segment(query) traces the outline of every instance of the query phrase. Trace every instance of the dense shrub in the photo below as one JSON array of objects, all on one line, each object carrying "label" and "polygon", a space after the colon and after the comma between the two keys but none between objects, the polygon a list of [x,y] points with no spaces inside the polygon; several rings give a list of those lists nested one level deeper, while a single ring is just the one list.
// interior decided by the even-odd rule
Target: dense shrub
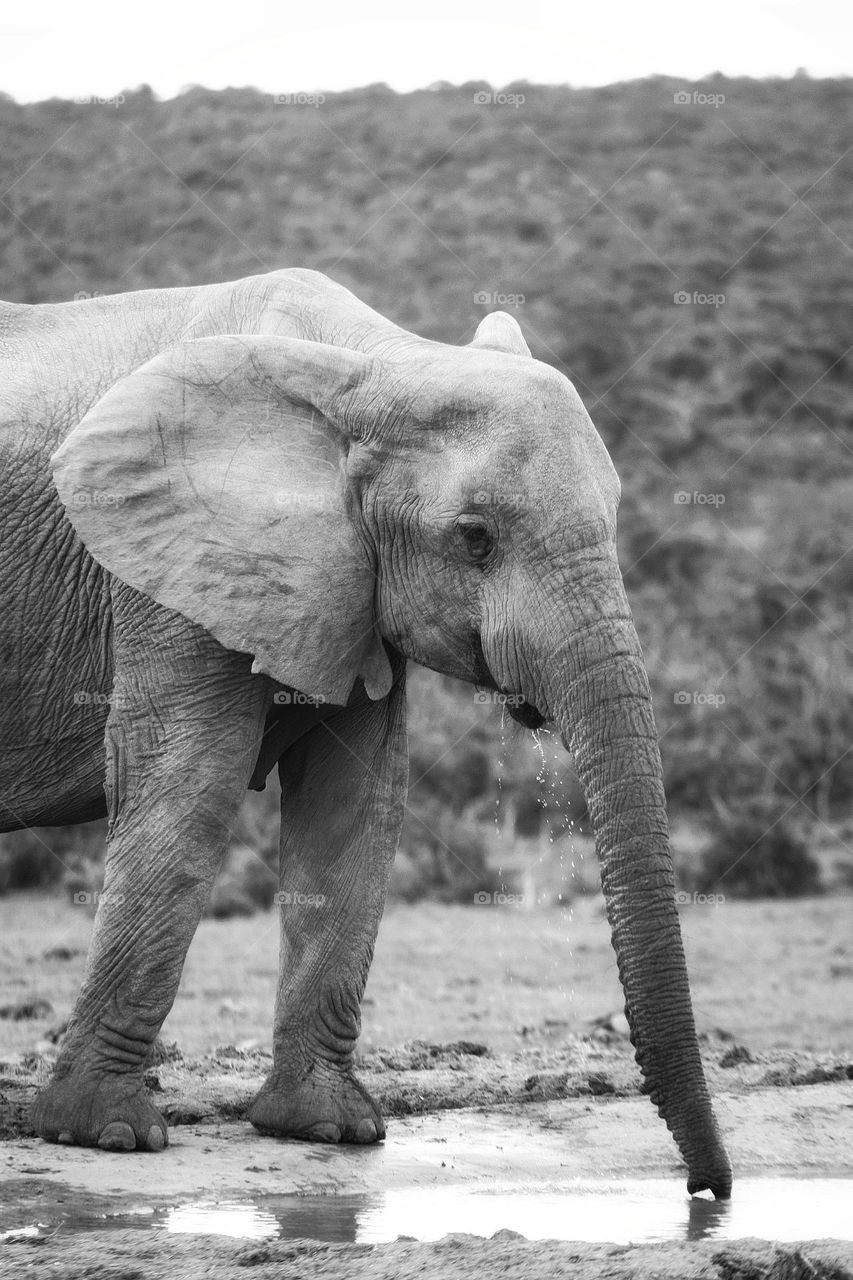
[{"label": "dense shrub", "polygon": [[433,803],[409,811],[406,817],[400,849],[394,871],[391,890],[392,895],[406,901],[414,901],[425,897],[446,902],[472,903],[476,893],[494,893],[507,888],[496,867],[488,861],[488,827],[471,816],[453,814],[443,804]]},{"label": "dense shrub", "polygon": [[0,894],[14,889],[45,888],[62,884],[69,888],[88,888],[89,870],[92,861],[99,858],[103,845],[106,824],[102,821],[68,827],[24,829],[0,835]]},{"label": "dense shrub", "polygon": [[705,854],[695,883],[698,891],[705,893],[720,893],[729,897],[767,897],[800,896],[819,892],[821,885],[819,864],[811,854],[798,824],[786,815],[779,798],[751,802],[737,810],[717,815],[713,824],[714,842]]}]

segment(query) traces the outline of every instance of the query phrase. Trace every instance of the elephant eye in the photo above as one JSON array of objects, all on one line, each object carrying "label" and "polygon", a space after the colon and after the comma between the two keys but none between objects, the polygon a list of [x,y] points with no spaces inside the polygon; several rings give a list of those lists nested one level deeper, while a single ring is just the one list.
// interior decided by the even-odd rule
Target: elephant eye
[{"label": "elephant eye", "polygon": [[470,559],[477,563],[481,563],[486,560],[493,549],[495,544],[495,539],[489,527],[479,519],[462,517],[456,522],[456,529],[464,541],[466,552]]}]

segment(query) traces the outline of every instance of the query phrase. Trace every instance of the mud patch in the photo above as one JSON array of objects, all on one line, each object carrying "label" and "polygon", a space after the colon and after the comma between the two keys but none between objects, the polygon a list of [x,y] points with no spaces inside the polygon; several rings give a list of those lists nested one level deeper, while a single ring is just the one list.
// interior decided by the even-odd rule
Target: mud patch
[{"label": "mud patch", "polygon": [[[575,1099],[622,1099],[640,1096],[640,1077],[629,1043],[606,1044],[590,1037],[567,1037],[559,1048],[531,1045],[516,1053],[496,1053],[480,1042],[458,1041],[445,1044],[413,1041],[398,1048],[380,1049],[358,1056],[358,1074],[387,1117],[396,1118],[475,1107],[495,1107]],[[244,1119],[271,1065],[271,1054],[263,1048],[242,1049],[228,1044],[200,1058],[183,1058],[177,1045],[163,1045],[146,1075],[146,1084],[155,1095],[154,1102],[172,1127]],[[853,1078],[853,1067],[847,1058],[780,1050],[762,1053],[719,1051],[720,1040],[704,1037],[703,1062],[712,1093],[747,1094],[755,1090],[843,1083]],[[52,1067],[52,1055],[31,1053],[0,1062],[0,1139],[33,1135],[27,1112],[37,1089],[47,1081]]]}]

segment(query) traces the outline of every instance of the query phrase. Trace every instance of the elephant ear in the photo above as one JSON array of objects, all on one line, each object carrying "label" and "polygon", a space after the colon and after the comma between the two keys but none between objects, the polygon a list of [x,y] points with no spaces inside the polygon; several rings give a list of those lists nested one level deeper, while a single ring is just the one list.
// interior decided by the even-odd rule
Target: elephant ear
[{"label": "elephant ear", "polygon": [[257,336],[220,336],[184,342],[143,365],[105,392],[51,458],[56,486],[72,524],[94,559],[124,582],[204,627],[225,647],[254,655],[253,668],[320,701],[345,704],[359,675],[372,698],[384,697],[391,685],[391,669],[374,621],[375,566],[350,517],[349,451],[367,430],[361,411],[364,387],[376,370],[375,361],[358,352],[297,339]]},{"label": "elephant ear", "polygon": [[532,358],[532,354],[525,340],[521,329],[516,320],[506,312],[494,312],[487,315],[480,323],[471,344],[473,346]]}]

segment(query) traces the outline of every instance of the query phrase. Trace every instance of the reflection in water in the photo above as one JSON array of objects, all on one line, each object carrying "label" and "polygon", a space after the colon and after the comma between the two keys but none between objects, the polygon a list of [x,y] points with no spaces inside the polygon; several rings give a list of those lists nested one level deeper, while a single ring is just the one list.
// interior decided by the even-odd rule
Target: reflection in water
[{"label": "reflection in water", "polygon": [[697,1196],[689,1199],[688,1217],[684,1239],[692,1242],[715,1238],[732,1238],[732,1232],[726,1230],[726,1224],[732,1208],[732,1201],[718,1201]]},{"label": "reflection in water", "polygon": [[681,1184],[666,1180],[587,1181],[544,1191],[531,1187],[485,1192],[467,1188],[409,1189],[388,1192],[360,1217],[358,1239],[371,1242],[394,1240],[399,1233],[425,1240],[435,1240],[450,1232],[466,1232],[487,1237],[506,1227],[529,1238],[620,1243],[742,1238],[748,1236],[785,1241],[821,1238],[853,1239],[853,1179],[752,1178],[737,1181],[734,1200],[726,1202],[687,1197]]},{"label": "reflection in water", "polygon": [[382,1243],[404,1235],[428,1242],[459,1231],[485,1237],[507,1228],[531,1239],[558,1239],[582,1242],[630,1243],[754,1237],[784,1241],[826,1238],[853,1239],[853,1178],[743,1178],[736,1182],[734,1200],[727,1202],[688,1197],[680,1180],[642,1179],[590,1180],[548,1185],[407,1187],[381,1193],[316,1196],[262,1196],[253,1200],[191,1201],[169,1206],[100,1211],[78,1202],[73,1209],[65,1198],[51,1208],[48,1196],[39,1196],[39,1223],[8,1221],[11,1231],[0,1233],[0,1238],[119,1228],[155,1228],[171,1233],[223,1235],[250,1240],[279,1238],[347,1242]]},{"label": "reflection in water", "polygon": [[687,1197],[671,1183],[651,1184],[647,1181],[600,1184],[582,1183],[563,1189],[534,1190],[526,1188],[488,1192],[450,1187],[427,1191],[412,1189],[388,1192],[379,1203],[366,1212],[360,1220],[358,1240],[374,1243],[395,1238],[399,1234],[410,1235],[422,1240],[436,1240],[449,1233],[464,1232],[487,1237],[504,1228],[515,1231],[530,1239],[562,1239],[589,1242],[627,1243],[631,1241],[685,1239],[690,1209]]},{"label": "reflection in water", "polygon": [[168,1232],[224,1235],[257,1240],[278,1237],[289,1239],[315,1239],[337,1243],[356,1242],[359,1219],[371,1202],[366,1195],[304,1196],[261,1197],[261,1203],[204,1201],[185,1204],[169,1210],[160,1220]]},{"label": "reflection in water", "polygon": [[167,1211],[164,1225],[170,1234],[211,1234],[256,1240],[278,1237],[280,1228],[276,1217],[252,1204],[196,1202],[180,1206]]},{"label": "reflection in water", "polygon": [[846,1179],[768,1179],[740,1179],[734,1200],[727,1202],[685,1195],[682,1185],[669,1180],[584,1181],[541,1189],[534,1186],[475,1189],[457,1186],[437,1188],[409,1187],[380,1194],[313,1197],[263,1197],[259,1203],[201,1203],[181,1206],[167,1212],[166,1230],[231,1235],[251,1239],[279,1237],[379,1243],[405,1235],[432,1241],[457,1231],[487,1237],[506,1227],[528,1238],[620,1243],[738,1238],[748,1236],[787,1240],[827,1237],[853,1239],[853,1181]]}]

